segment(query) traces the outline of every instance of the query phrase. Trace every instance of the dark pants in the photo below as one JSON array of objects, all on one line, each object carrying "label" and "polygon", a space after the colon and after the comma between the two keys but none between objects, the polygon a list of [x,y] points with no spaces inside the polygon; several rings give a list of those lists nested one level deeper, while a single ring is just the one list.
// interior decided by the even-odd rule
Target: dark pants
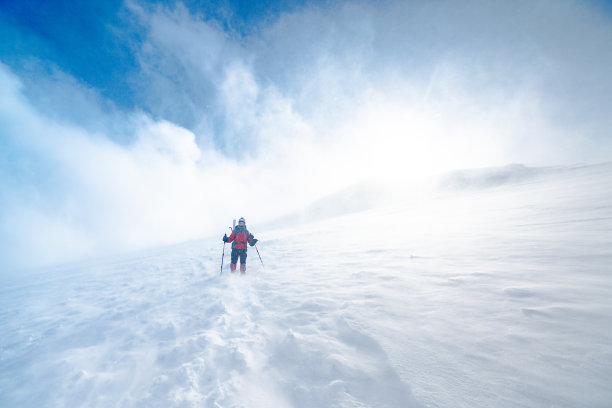
[{"label": "dark pants", "polygon": [[247,249],[237,249],[233,248],[231,252],[231,262],[232,264],[236,264],[238,260],[239,256],[240,257],[240,261],[242,265],[246,264],[247,253]]}]

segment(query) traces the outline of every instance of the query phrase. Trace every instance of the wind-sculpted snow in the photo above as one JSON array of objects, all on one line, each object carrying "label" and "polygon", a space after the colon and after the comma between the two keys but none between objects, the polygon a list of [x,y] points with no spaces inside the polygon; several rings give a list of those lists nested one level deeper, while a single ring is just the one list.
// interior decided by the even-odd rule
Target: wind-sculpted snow
[{"label": "wind-sculpted snow", "polygon": [[252,266],[249,276],[218,275],[217,257],[211,257],[212,248],[204,249],[198,243],[184,246],[172,254],[150,256],[106,265],[83,267],[69,277],[58,276],[45,284],[16,287],[2,292],[2,381],[0,385],[2,406],[125,406],[144,407],[207,406],[281,407],[418,406],[411,397],[409,386],[401,380],[377,341],[356,328],[325,298],[308,302],[288,287],[291,283],[267,278],[263,270]]},{"label": "wind-sculpted snow", "polygon": [[486,189],[441,193],[426,199],[395,202],[385,207],[277,230],[257,231],[265,269],[250,249],[247,276],[219,272],[222,244],[219,237],[120,259],[42,271],[39,279],[3,288],[0,294],[0,406],[15,407],[454,407],[606,407],[612,400],[612,333],[609,328],[612,317],[612,166],[604,165],[572,169]]}]

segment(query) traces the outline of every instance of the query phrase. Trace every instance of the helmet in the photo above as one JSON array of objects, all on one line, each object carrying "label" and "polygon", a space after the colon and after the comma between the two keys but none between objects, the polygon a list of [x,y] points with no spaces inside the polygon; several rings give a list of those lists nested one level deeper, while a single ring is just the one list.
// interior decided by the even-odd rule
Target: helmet
[{"label": "helmet", "polygon": [[240,224],[240,222],[244,222],[245,224],[245,218],[244,217],[240,217],[239,222]]}]

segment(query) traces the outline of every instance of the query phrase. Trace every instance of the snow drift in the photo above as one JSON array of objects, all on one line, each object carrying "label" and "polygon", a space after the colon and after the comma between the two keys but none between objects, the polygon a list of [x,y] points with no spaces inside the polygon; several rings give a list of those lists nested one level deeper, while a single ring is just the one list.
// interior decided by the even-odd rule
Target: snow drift
[{"label": "snow drift", "polygon": [[[605,407],[612,401],[612,335],[608,327],[612,317],[612,233],[612,164],[530,172],[518,182],[499,182],[500,177],[482,174],[488,188],[441,190],[429,196],[301,224],[266,230],[248,225],[259,239],[265,270],[254,252],[250,251],[247,276],[220,274],[221,236],[122,258],[43,270],[36,279],[3,287],[0,293],[0,406],[248,407]],[[498,171],[525,173],[522,167]]]}]

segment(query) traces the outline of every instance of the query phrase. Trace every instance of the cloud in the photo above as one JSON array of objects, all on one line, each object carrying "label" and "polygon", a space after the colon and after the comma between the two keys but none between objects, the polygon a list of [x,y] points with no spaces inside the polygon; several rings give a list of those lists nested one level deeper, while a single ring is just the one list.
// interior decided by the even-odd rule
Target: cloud
[{"label": "cloud", "polygon": [[[200,236],[202,227],[212,215],[196,207],[203,208],[206,201],[203,185],[206,175],[196,167],[201,155],[192,132],[165,121],[154,121],[145,116],[135,115],[128,129],[135,128],[134,142],[127,145],[119,144],[103,134],[90,133],[76,126],[56,122],[40,115],[19,93],[19,81],[2,66],[0,80],[5,90],[0,117],[2,123],[4,153],[2,171],[2,238],[4,259],[11,260],[13,265],[38,265],[105,253],[138,248]],[[225,160],[219,156],[213,156],[213,165]]]},{"label": "cloud", "polygon": [[[317,143],[340,140],[331,129],[355,122],[373,99],[380,100],[397,113],[406,112],[406,117],[422,111],[435,111],[439,121],[451,124],[459,116],[489,122],[488,132],[500,145],[506,160],[537,162],[545,158],[539,146],[555,140],[560,148],[547,155],[548,163],[601,158],[599,138],[611,124],[604,112],[611,85],[605,74],[612,63],[612,54],[606,45],[611,38],[610,21],[585,4],[570,2],[492,2],[470,1],[458,5],[452,2],[388,2],[373,5],[367,2],[347,3],[325,7],[305,7],[293,13],[286,13],[244,37],[226,31],[213,21],[189,14],[185,8],[158,9],[152,14],[145,14],[151,34],[143,50],[141,61],[144,79],[156,68],[152,81],[156,86],[147,90],[145,99],[151,112],[192,129],[201,141],[206,140],[227,154],[240,155],[246,151],[258,153],[262,145],[262,123],[283,119],[269,114],[281,102],[292,116],[311,128],[309,134],[318,136]],[[532,143],[536,153],[520,155],[522,143]],[[450,124],[445,131],[452,140],[457,129]],[[292,132],[279,127],[276,133],[289,138]],[[531,121],[529,125],[517,126],[517,117]],[[173,96],[162,99],[154,94]],[[574,156],[579,149],[585,154]]]},{"label": "cloud", "polygon": [[242,215],[261,222],[293,212],[323,196],[366,179],[405,185],[432,174],[458,168],[501,165],[510,162],[538,165],[607,160],[612,152],[610,106],[612,59],[612,26],[609,15],[601,15],[590,4],[571,1],[473,1],[461,2],[347,2],[324,6],[307,6],[269,19],[245,34],[233,32],[207,16],[194,14],[182,6],[148,6],[129,1],[124,12],[132,16],[120,32],[138,31],[141,41],[129,43],[139,67],[126,72],[120,83],[130,83],[136,108],[126,111],[56,68],[33,77],[23,77],[0,65],[1,187],[0,217],[4,262],[11,268],[40,265],[176,242],[222,231],[231,218]]}]

